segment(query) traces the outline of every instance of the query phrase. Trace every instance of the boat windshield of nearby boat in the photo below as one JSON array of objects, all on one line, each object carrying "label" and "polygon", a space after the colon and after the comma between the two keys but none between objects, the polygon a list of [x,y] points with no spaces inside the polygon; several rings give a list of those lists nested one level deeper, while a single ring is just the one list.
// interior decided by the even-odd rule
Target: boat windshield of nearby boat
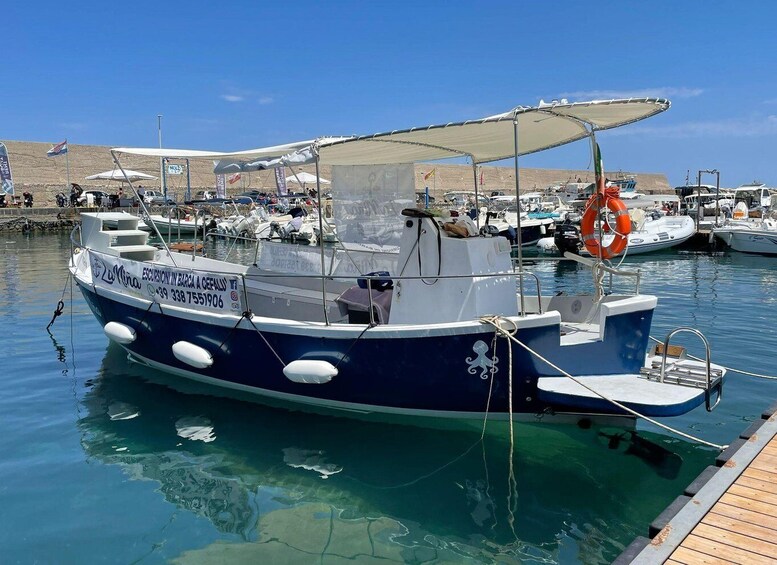
[{"label": "boat windshield of nearby boat", "polygon": [[768,187],[764,184],[757,181],[752,182],[754,183],[739,186],[733,191],[734,207],[742,201],[747,207],[749,212],[759,215],[770,209],[773,196],[777,196],[777,190]]},{"label": "boat windshield of nearby boat", "polygon": [[338,244],[313,248],[257,240],[254,261],[247,265],[151,246],[132,218],[120,218],[115,230],[106,229],[104,213],[84,213],[70,269],[85,298],[108,337],[126,350],[130,360],[182,377],[252,393],[286,403],[355,416],[473,419],[577,420],[601,413],[625,417],[679,415],[704,403],[711,410],[719,399],[725,369],[689,358],[682,348],[669,347],[669,335],[660,351],[650,345],[650,326],[658,298],[639,293],[640,273],[615,269],[600,261],[578,259],[592,268],[594,285],[589,293],[571,294],[543,289],[520,255],[521,217],[517,214],[518,259],[514,262],[508,241],[466,217],[441,216],[415,208],[415,162],[468,157],[475,167],[593,137],[597,132],[639,121],[670,108],[664,99],[628,99],[520,107],[487,118],[357,137],[325,138],[235,153],[122,148],[111,150],[117,163],[127,155],[225,160],[239,172],[309,164],[331,166],[333,214]]}]

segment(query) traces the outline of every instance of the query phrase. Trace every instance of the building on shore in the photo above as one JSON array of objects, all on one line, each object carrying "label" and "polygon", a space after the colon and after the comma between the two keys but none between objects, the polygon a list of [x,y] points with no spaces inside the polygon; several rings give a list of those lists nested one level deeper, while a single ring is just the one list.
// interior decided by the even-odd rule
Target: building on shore
[{"label": "building on shore", "polygon": [[[5,141],[13,173],[17,196],[26,191],[34,195],[35,206],[54,206],[57,192],[67,192],[68,166],[70,182],[78,183],[85,189],[102,189],[109,193],[118,193],[121,182],[100,180],[86,181],[85,177],[114,168],[108,146],[68,144],[68,156],[47,157],[46,153],[52,144],[39,142]],[[427,185],[435,199],[447,191],[473,190],[474,177],[471,165],[434,163],[415,165],[416,189],[421,192]],[[520,168],[520,182],[521,192],[541,191],[554,184],[576,180],[593,182],[593,170],[580,170]],[[502,166],[483,166],[480,170],[482,174],[482,190],[486,195],[499,190],[509,195],[516,189],[512,164]],[[635,177],[638,192],[649,194],[673,193],[665,173],[607,172],[608,178],[615,179],[621,176]],[[234,184],[227,184],[227,194],[231,196],[253,189],[275,192],[274,171],[244,173]],[[210,160],[191,161],[189,174],[192,192],[216,188],[216,180]],[[160,177],[160,164],[158,159],[124,154],[122,164],[125,168]],[[182,175],[166,175],[168,194],[180,202],[186,189],[185,169]],[[161,179],[139,182],[145,188],[161,190]],[[330,178],[331,168],[323,165],[321,172],[322,178]],[[297,169],[315,174],[314,166],[304,166]],[[434,169],[433,177],[423,178]],[[183,160],[170,163],[184,165]]]}]

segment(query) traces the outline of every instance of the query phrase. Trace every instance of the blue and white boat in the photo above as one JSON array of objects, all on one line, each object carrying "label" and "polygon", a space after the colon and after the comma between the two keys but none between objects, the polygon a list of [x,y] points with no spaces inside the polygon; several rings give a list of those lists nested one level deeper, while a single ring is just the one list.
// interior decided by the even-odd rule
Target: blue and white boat
[{"label": "blue and white boat", "polygon": [[[414,200],[414,162],[468,156],[474,167],[515,156],[526,154],[594,136],[595,132],[638,121],[668,109],[669,102],[662,99],[631,99],[523,107],[482,119],[359,137],[327,138],[235,153],[123,148],[111,150],[118,166],[125,155],[213,159],[245,171],[310,163],[331,165],[334,220],[342,245],[314,248],[258,241],[253,263],[246,265],[151,246],[132,219],[101,213],[85,213],[70,269],[89,306],[109,338],[126,349],[129,359],[171,374],[314,409],[339,410],[348,415],[396,415],[426,418],[523,419],[563,415],[579,418],[594,414],[673,416],[705,404],[711,410],[722,388],[723,368],[690,359],[678,347],[664,347],[664,356],[650,346],[650,328],[657,297],[639,294],[638,274],[618,271],[590,260],[597,283],[589,295],[542,294],[538,280],[512,259],[510,243],[486,230],[462,233],[459,225],[409,206]],[[606,271],[636,284],[633,292],[609,293],[600,285]],[[105,229],[107,220],[117,219],[116,230]]]}]

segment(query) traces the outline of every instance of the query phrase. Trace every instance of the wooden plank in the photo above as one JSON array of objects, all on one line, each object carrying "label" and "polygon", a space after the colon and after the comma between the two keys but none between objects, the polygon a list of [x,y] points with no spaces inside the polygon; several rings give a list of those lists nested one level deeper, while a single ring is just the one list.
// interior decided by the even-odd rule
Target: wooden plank
[{"label": "wooden plank", "polygon": [[776,495],[777,495],[777,483],[772,483],[742,475],[737,480],[735,484],[755,490]]},{"label": "wooden plank", "polygon": [[702,523],[728,530],[747,536],[771,543],[777,544],[777,523],[771,525],[773,527],[768,527],[769,520],[764,520],[762,524],[753,524],[741,521],[739,519],[715,513],[714,508],[703,518]]},{"label": "wooden plank", "polygon": [[768,445],[766,445],[756,457],[756,459],[760,457],[777,457],[777,446],[773,447]]},{"label": "wooden plank", "polygon": [[[726,560],[713,556],[698,552],[688,548],[680,546],[673,553],[670,557],[670,560],[675,560],[674,562],[686,565],[694,565],[698,564],[711,565],[727,565],[735,562]],[[665,562],[670,564],[670,561]]]},{"label": "wooden plank", "polygon": [[768,517],[772,517],[773,508],[771,505],[732,494],[727,492],[720,497],[719,501],[743,509],[748,510],[762,514]]},{"label": "wooden plank", "polygon": [[768,461],[755,460],[750,463],[751,468],[760,470],[769,473],[774,473],[775,466],[777,468],[777,463],[772,463]]},{"label": "wooden plank", "polygon": [[[739,496],[775,506],[777,506],[777,495],[768,493],[734,483],[727,491],[730,494]],[[771,515],[774,512],[770,512]]]},{"label": "wooden plank", "polygon": [[692,533],[686,537],[681,546],[718,558],[731,561],[738,563],[769,563],[774,564],[773,560],[729,545],[704,538]]},{"label": "wooden plank", "polygon": [[753,463],[758,463],[762,465],[765,464],[772,464],[772,469],[777,468],[777,455],[773,455],[766,453],[762,452],[754,458]]},{"label": "wooden plank", "polygon": [[693,534],[698,536],[703,537],[716,543],[721,543],[736,548],[766,557],[770,557],[777,556],[777,544],[767,542],[736,532],[731,531],[711,525],[700,523],[693,529]]},{"label": "wooden plank", "polygon": [[765,516],[764,514],[741,508],[724,503],[718,502],[709,512],[732,518],[749,524],[762,525],[777,528],[777,524],[774,524],[774,520],[770,520],[770,516]]},{"label": "wooden plank", "polygon": [[750,466],[743,471],[742,476],[745,476],[762,481],[774,484],[777,484],[777,472],[770,472],[757,469]]}]

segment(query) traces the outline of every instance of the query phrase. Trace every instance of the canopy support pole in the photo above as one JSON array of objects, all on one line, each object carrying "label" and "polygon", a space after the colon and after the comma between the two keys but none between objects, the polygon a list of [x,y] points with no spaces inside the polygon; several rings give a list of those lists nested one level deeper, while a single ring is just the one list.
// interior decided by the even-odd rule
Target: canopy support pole
[{"label": "canopy support pole", "polygon": [[476,214],[475,219],[478,230],[480,229],[480,214],[478,185],[477,170],[478,166],[473,157],[472,158],[473,178],[474,182],[475,202]]},{"label": "canopy support pole", "polygon": [[521,221],[520,185],[519,180],[519,164],[518,160],[519,152],[519,133],[517,112],[513,115],[514,149],[514,162],[515,182],[517,221],[517,227],[516,232],[518,251],[519,284],[520,300],[520,316],[526,316],[523,282],[523,267]]},{"label": "canopy support pole", "polygon": [[[592,152],[595,176],[595,195],[602,195],[596,198],[597,206],[601,203],[605,203],[605,182],[600,150],[597,144],[593,127],[589,126],[589,136],[591,143]],[[598,238],[599,242],[598,249],[598,261],[602,263],[603,239],[604,235],[603,230],[603,223],[601,220],[601,210],[597,211],[598,221]]]},{"label": "canopy support pole", "polygon": [[329,326],[330,322],[328,316],[326,296],[325,258],[325,251],[323,237],[323,210],[321,198],[320,167],[320,158],[317,150],[315,156],[316,184],[318,212],[319,235],[318,242],[320,249],[321,272],[322,292],[322,301],[325,324]]}]

